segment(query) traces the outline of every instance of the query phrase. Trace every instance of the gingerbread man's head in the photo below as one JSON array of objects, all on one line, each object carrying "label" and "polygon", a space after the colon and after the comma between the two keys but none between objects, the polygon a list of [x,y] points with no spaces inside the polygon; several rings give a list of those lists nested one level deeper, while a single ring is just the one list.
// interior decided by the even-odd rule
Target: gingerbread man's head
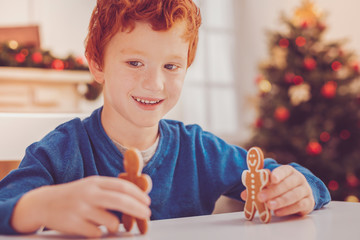
[{"label": "gingerbread man's head", "polygon": [[131,175],[140,175],[141,172],[143,168],[143,162],[141,154],[138,149],[131,149],[129,152],[129,150],[125,152],[124,157],[124,165],[125,171]]},{"label": "gingerbread man's head", "polygon": [[262,169],[264,165],[264,159],[263,154],[260,148],[256,147],[251,147],[253,148],[249,149],[247,156],[247,162],[248,168],[252,171],[260,169]]}]

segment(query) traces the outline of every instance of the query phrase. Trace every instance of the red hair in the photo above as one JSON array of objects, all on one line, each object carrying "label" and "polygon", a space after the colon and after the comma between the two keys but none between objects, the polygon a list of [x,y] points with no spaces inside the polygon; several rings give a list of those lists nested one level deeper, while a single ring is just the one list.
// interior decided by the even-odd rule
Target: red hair
[{"label": "red hair", "polygon": [[198,41],[198,29],[201,23],[201,17],[199,8],[194,4],[192,0],[97,0],[97,4],[94,9],[89,24],[89,31],[85,41],[85,56],[98,64],[98,66],[103,67],[104,50],[107,44],[115,34],[119,31],[133,30],[135,26],[135,21],[144,21],[149,23],[154,31],[165,31],[171,28],[175,23],[185,21],[186,27],[184,37],[189,43],[187,66],[189,67],[194,60]]}]

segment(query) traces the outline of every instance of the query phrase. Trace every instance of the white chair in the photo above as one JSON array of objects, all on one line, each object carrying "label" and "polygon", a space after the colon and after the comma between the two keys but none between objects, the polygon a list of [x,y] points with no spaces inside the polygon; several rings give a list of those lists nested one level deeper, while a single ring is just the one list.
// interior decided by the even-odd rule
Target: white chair
[{"label": "white chair", "polygon": [[60,114],[46,113],[0,113],[0,131],[1,135],[0,140],[0,180],[9,173],[8,172],[17,167],[24,155],[26,148],[32,143],[39,140],[52,130],[62,123],[76,117],[83,118],[88,115],[82,114],[66,114],[58,113]]}]

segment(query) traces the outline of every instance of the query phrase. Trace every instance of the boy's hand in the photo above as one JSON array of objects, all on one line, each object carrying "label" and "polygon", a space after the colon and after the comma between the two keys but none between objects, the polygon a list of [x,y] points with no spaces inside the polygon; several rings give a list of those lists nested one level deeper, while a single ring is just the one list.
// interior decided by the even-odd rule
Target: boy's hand
[{"label": "boy's hand", "polygon": [[[285,216],[293,214],[305,215],[309,213],[313,210],[315,203],[311,188],[308,183],[305,177],[301,173],[291,166],[287,165],[283,165],[273,170],[270,176],[270,184],[266,187],[258,194],[258,198],[261,202],[265,202],[269,209],[274,211],[275,216]],[[246,200],[246,194],[247,196],[246,190],[242,192],[241,196],[243,200]]]},{"label": "boy's hand", "polygon": [[[120,223],[118,218],[107,210],[113,210],[122,212],[141,219],[148,219],[151,214],[149,207],[150,203],[150,199],[148,195],[143,192],[134,184],[125,180],[109,177],[92,176],[69,183],[44,187],[31,191],[23,196],[19,201],[14,211],[11,223],[15,230],[22,232],[30,232],[38,229],[42,224],[48,228],[68,234],[82,235],[88,237],[100,237],[102,233],[98,226],[102,225],[106,226],[109,232],[117,232]],[[32,217],[38,219],[31,219]]]}]

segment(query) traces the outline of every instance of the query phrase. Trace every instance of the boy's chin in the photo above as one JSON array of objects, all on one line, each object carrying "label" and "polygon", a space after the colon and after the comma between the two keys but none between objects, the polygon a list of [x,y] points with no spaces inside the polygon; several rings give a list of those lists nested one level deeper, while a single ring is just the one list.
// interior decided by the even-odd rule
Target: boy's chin
[{"label": "boy's chin", "polygon": [[145,117],[141,119],[136,119],[137,124],[139,127],[143,127],[148,128],[157,127],[159,123],[159,121],[163,118],[159,116],[157,117],[151,117],[147,118]]}]

